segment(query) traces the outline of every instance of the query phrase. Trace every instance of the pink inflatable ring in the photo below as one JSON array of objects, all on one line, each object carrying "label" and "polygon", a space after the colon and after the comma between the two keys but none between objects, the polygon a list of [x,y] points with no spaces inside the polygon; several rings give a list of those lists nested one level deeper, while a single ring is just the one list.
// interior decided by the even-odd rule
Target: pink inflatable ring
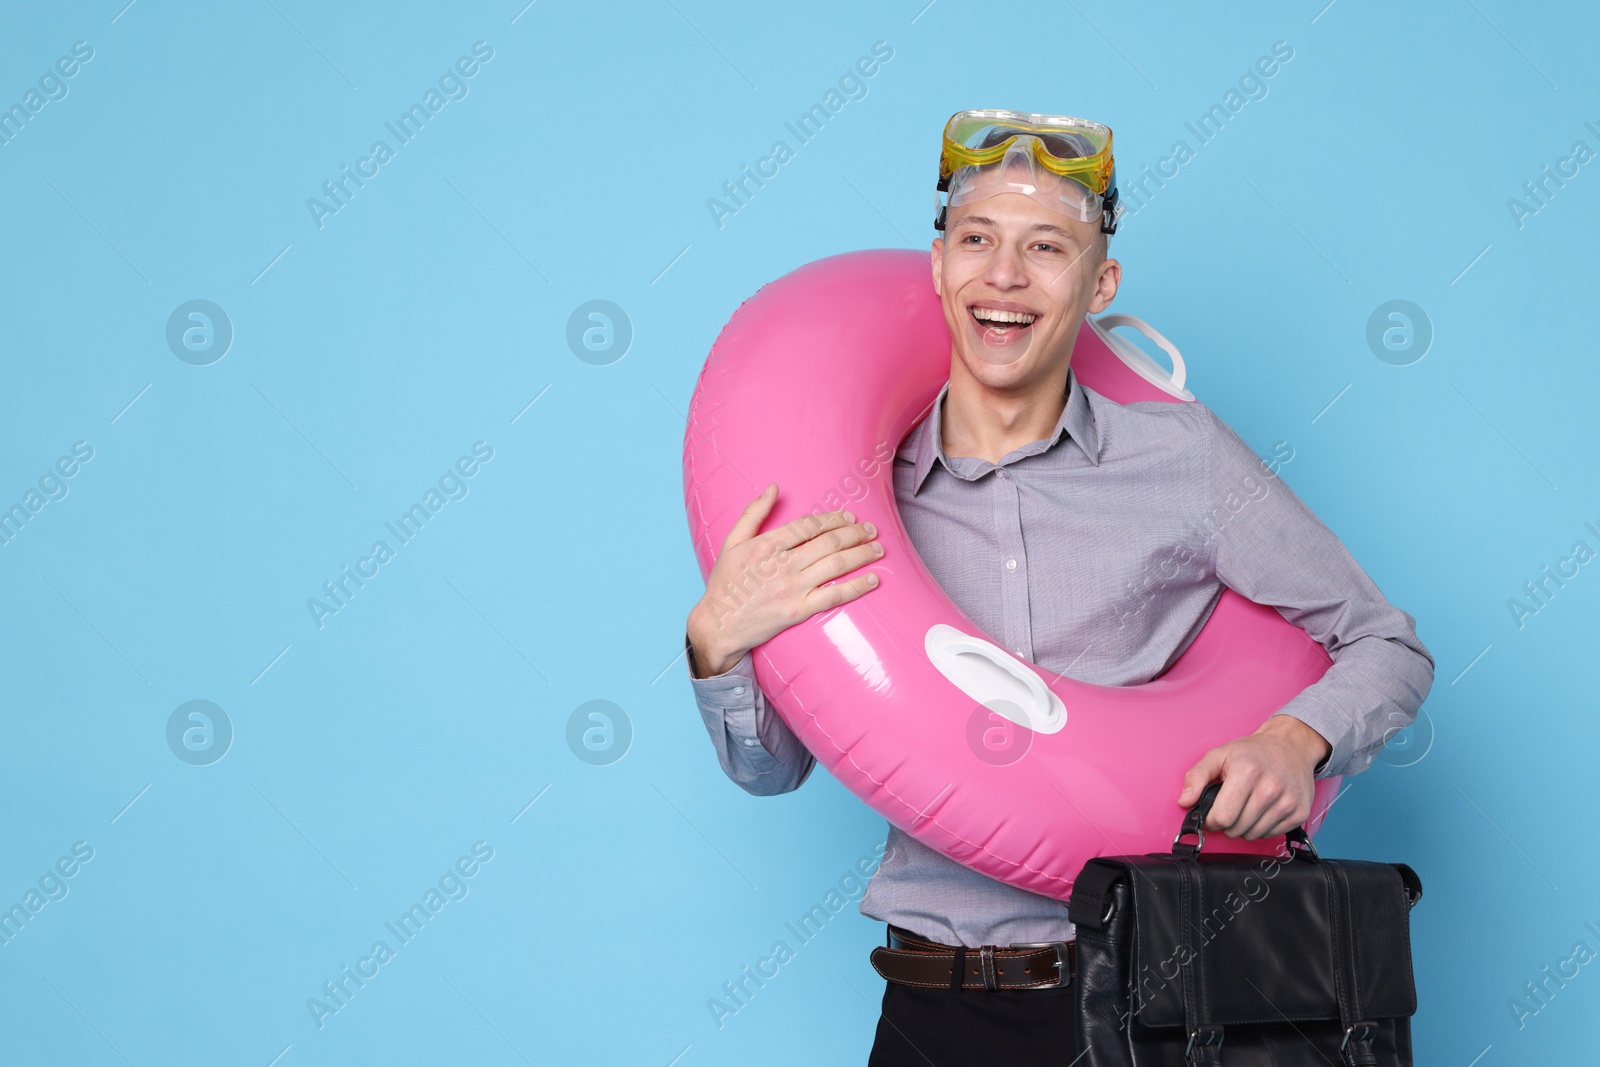
[{"label": "pink inflatable ring", "polygon": [[[754,650],[756,680],[778,714],[830,774],[896,826],[957,862],[1028,891],[1066,900],[1083,864],[1094,856],[1168,851],[1183,812],[1176,804],[1183,774],[1211,747],[1250,733],[1331,665],[1323,648],[1273,610],[1226,590],[1201,632],[1166,675],[1138,686],[1097,686],[1039,671],[988,639],[951,601],[922,564],[900,519],[892,484],[891,457],[948,379],[951,344],[924,253],[876,249],[834,256],[802,267],[760,289],[735,312],[710,352],[690,406],[683,459],[686,504],[695,553],[704,576],[742,508],[771,480],[782,490],[766,529],[805,514],[846,507],[875,524],[885,552],[872,566],[881,584],[862,597],[790,628]],[[1190,399],[1175,349],[1173,374],[1090,318],[1077,339],[1071,366],[1082,384],[1118,402]],[[980,758],[969,742],[969,725],[979,704],[1028,734],[1026,755],[1004,766]],[[1217,836],[1209,849],[1270,855],[1281,847],[1281,837],[1252,842]],[[1319,779],[1307,831],[1314,833],[1336,794],[1339,778]]]}]

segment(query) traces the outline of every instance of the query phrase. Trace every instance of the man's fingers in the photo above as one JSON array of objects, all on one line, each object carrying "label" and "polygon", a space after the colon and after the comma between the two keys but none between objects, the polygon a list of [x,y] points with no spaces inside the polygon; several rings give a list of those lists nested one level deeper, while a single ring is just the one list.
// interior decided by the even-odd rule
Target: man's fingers
[{"label": "man's fingers", "polygon": [[1312,795],[1312,781],[1299,782],[1291,765],[1295,760],[1283,758],[1281,741],[1254,735],[1209,750],[1186,774],[1179,804],[1190,806],[1209,782],[1220,777],[1223,782],[1205,822],[1205,829],[1250,841],[1280,834],[1304,821],[1309,814]]},{"label": "man's fingers", "polygon": [[1267,809],[1258,823],[1249,829],[1254,834],[1253,840],[1282,834],[1304,823],[1310,814],[1310,803],[1285,791]]},{"label": "man's fingers", "polygon": [[1277,804],[1257,791],[1251,797],[1233,826],[1227,832],[1232,836],[1253,840],[1270,835],[1271,828],[1279,819],[1277,813]]},{"label": "man's fingers", "polygon": [[[833,580],[858,568],[877,561],[882,555],[881,543],[875,540],[829,552],[801,572],[805,579],[821,584]],[[846,531],[842,530],[831,534],[830,538]]]},{"label": "man's fingers", "polygon": [[1282,834],[1295,824],[1286,818],[1276,813],[1276,809],[1268,811],[1252,828],[1243,835],[1246,840],[1257,840]]},{"label": "man's fingers", "polygon": [[[802,574],[810,584],[815,585],[839,576],[850,568],[838,569],[836,557],[855,547],[874,541],[877,534],[876,528],[864,521],[848,521],[840,525],[834,526],[804,542],[792,551],[792,570]],[[852,566],[860,566],[860,556],[857,562]]]},{"label": "man's fingers", "polygon": [[1223,759],[1220,749],[1212,749],[1203,755],[1199,761],[1185,774],[1178,802],[1185,807],[1190,807],[1196,802],[1207,785],[1220,776]]},{"label": "man's fingers", "polygon": [[852,579],[821,585],[809,594],[805,601],[807,616],[836,607],[858,598],[876,586],[878,577],[874,574],[869,573]]},{"label": "man's fingers", "polygon": [[824,533],[852,523],[856,520],[852,512],[841,510],[819,513],[807,513],[771,531],[780,549],[792,549],[813,539]]},{"label": "man's fingers", "polygon": [[723,552],[735,545],[740,544],[754,537],[771,511],[777,496],[776,483],[769,483],[760,495],[747,505],[725,539],[723,546]]},{"label": "man's fingers", "polygon": [[1235,829],[1246,809],[1246,803],[1250,795],[1253,782],[1237,770],[1225,779],[1205,823],[1206,829],[1237,835]]},{"label": "man's fingers", "polygon": [[[1288,801],[1282,797],[1272,800],[1262,799],[1245,807],[1245,817],[1239,820],[1244,830],[1237,835],[1248,841],[1258,840],[1263,837],[1271,837],[1288,829],[1288,816],[1294,813],[1288,807]],[[1259,808],[1259,812],[1254,819],[1250,819],[1251,808]]]}]

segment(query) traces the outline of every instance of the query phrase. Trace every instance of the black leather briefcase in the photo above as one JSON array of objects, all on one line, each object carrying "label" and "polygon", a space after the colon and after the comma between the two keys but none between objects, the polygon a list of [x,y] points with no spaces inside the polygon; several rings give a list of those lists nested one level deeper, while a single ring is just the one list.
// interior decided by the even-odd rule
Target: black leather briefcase
[{"label": "black leather briefcase", "polygon": [[1287,834],[1288,855],[1202,854],[1203,822],[1222,783],[1213,782],[1189,811],[1169,853],[1099,858],[1087,862],[1075,883],[1068,910],[1077,936],[1074,1004],[1083,1055],[1075,1067],[1328,1067],[1399,1067],[1413,1064],[1409,1023],[1417,1004],[1410,955],[1409,910],[1421,896],[1421,881],[1407,864],[1319,858],[1301,826]]}]

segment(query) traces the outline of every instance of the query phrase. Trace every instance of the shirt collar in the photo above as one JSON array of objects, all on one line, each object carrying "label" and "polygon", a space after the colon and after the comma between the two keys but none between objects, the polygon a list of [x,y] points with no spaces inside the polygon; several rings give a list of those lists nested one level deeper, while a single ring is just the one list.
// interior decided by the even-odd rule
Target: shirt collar
[{"label": "shirt collar", "polygon": [[[1056,445],[1064,433],[1095,466],[1100,463],[1101,443],[1098,428],[1086,390],[1078,381],[1069,364],[1067,379],[1068,397],[1054,430],[1049,438],[1031,443],[1009,453],[996,466],[1003,466],[1025,456],[1045,452]],[[942,414],[945,398],[951,383],[947,380],[934,400],[931,412],[915,430],[913,496],[919,491],[936,460],[955,473],[944,451],[942,436]]]}]

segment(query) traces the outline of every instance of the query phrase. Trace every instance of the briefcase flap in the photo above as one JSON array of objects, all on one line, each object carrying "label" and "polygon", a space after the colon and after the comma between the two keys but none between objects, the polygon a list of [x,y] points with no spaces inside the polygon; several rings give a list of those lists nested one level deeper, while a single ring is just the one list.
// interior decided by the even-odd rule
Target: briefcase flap
[{"label": "briefcase flap", "polygon": [[1190,892],[1198,891],[1198,922],[1183,913],[1181,861],[1165,854],[1115,858],[1125,864],[1133,892],[1134,928],[1132,970],[1139,1021],[1149,1027],[1185,1025],[1182,963],[1197,954],[1213,1022],[1224,1025],[1339,1018],[1336,982],[1354,980],[1354,1007],[1365,1019],[1411,1016],[1416,1008],[1409,939],[1409,910],[1413,900],[1398,865],[1369,861],[1324,859],[1318,862],[1225,854],[1202,855],[1190,861],[1201,877],[1191,879]]}]

